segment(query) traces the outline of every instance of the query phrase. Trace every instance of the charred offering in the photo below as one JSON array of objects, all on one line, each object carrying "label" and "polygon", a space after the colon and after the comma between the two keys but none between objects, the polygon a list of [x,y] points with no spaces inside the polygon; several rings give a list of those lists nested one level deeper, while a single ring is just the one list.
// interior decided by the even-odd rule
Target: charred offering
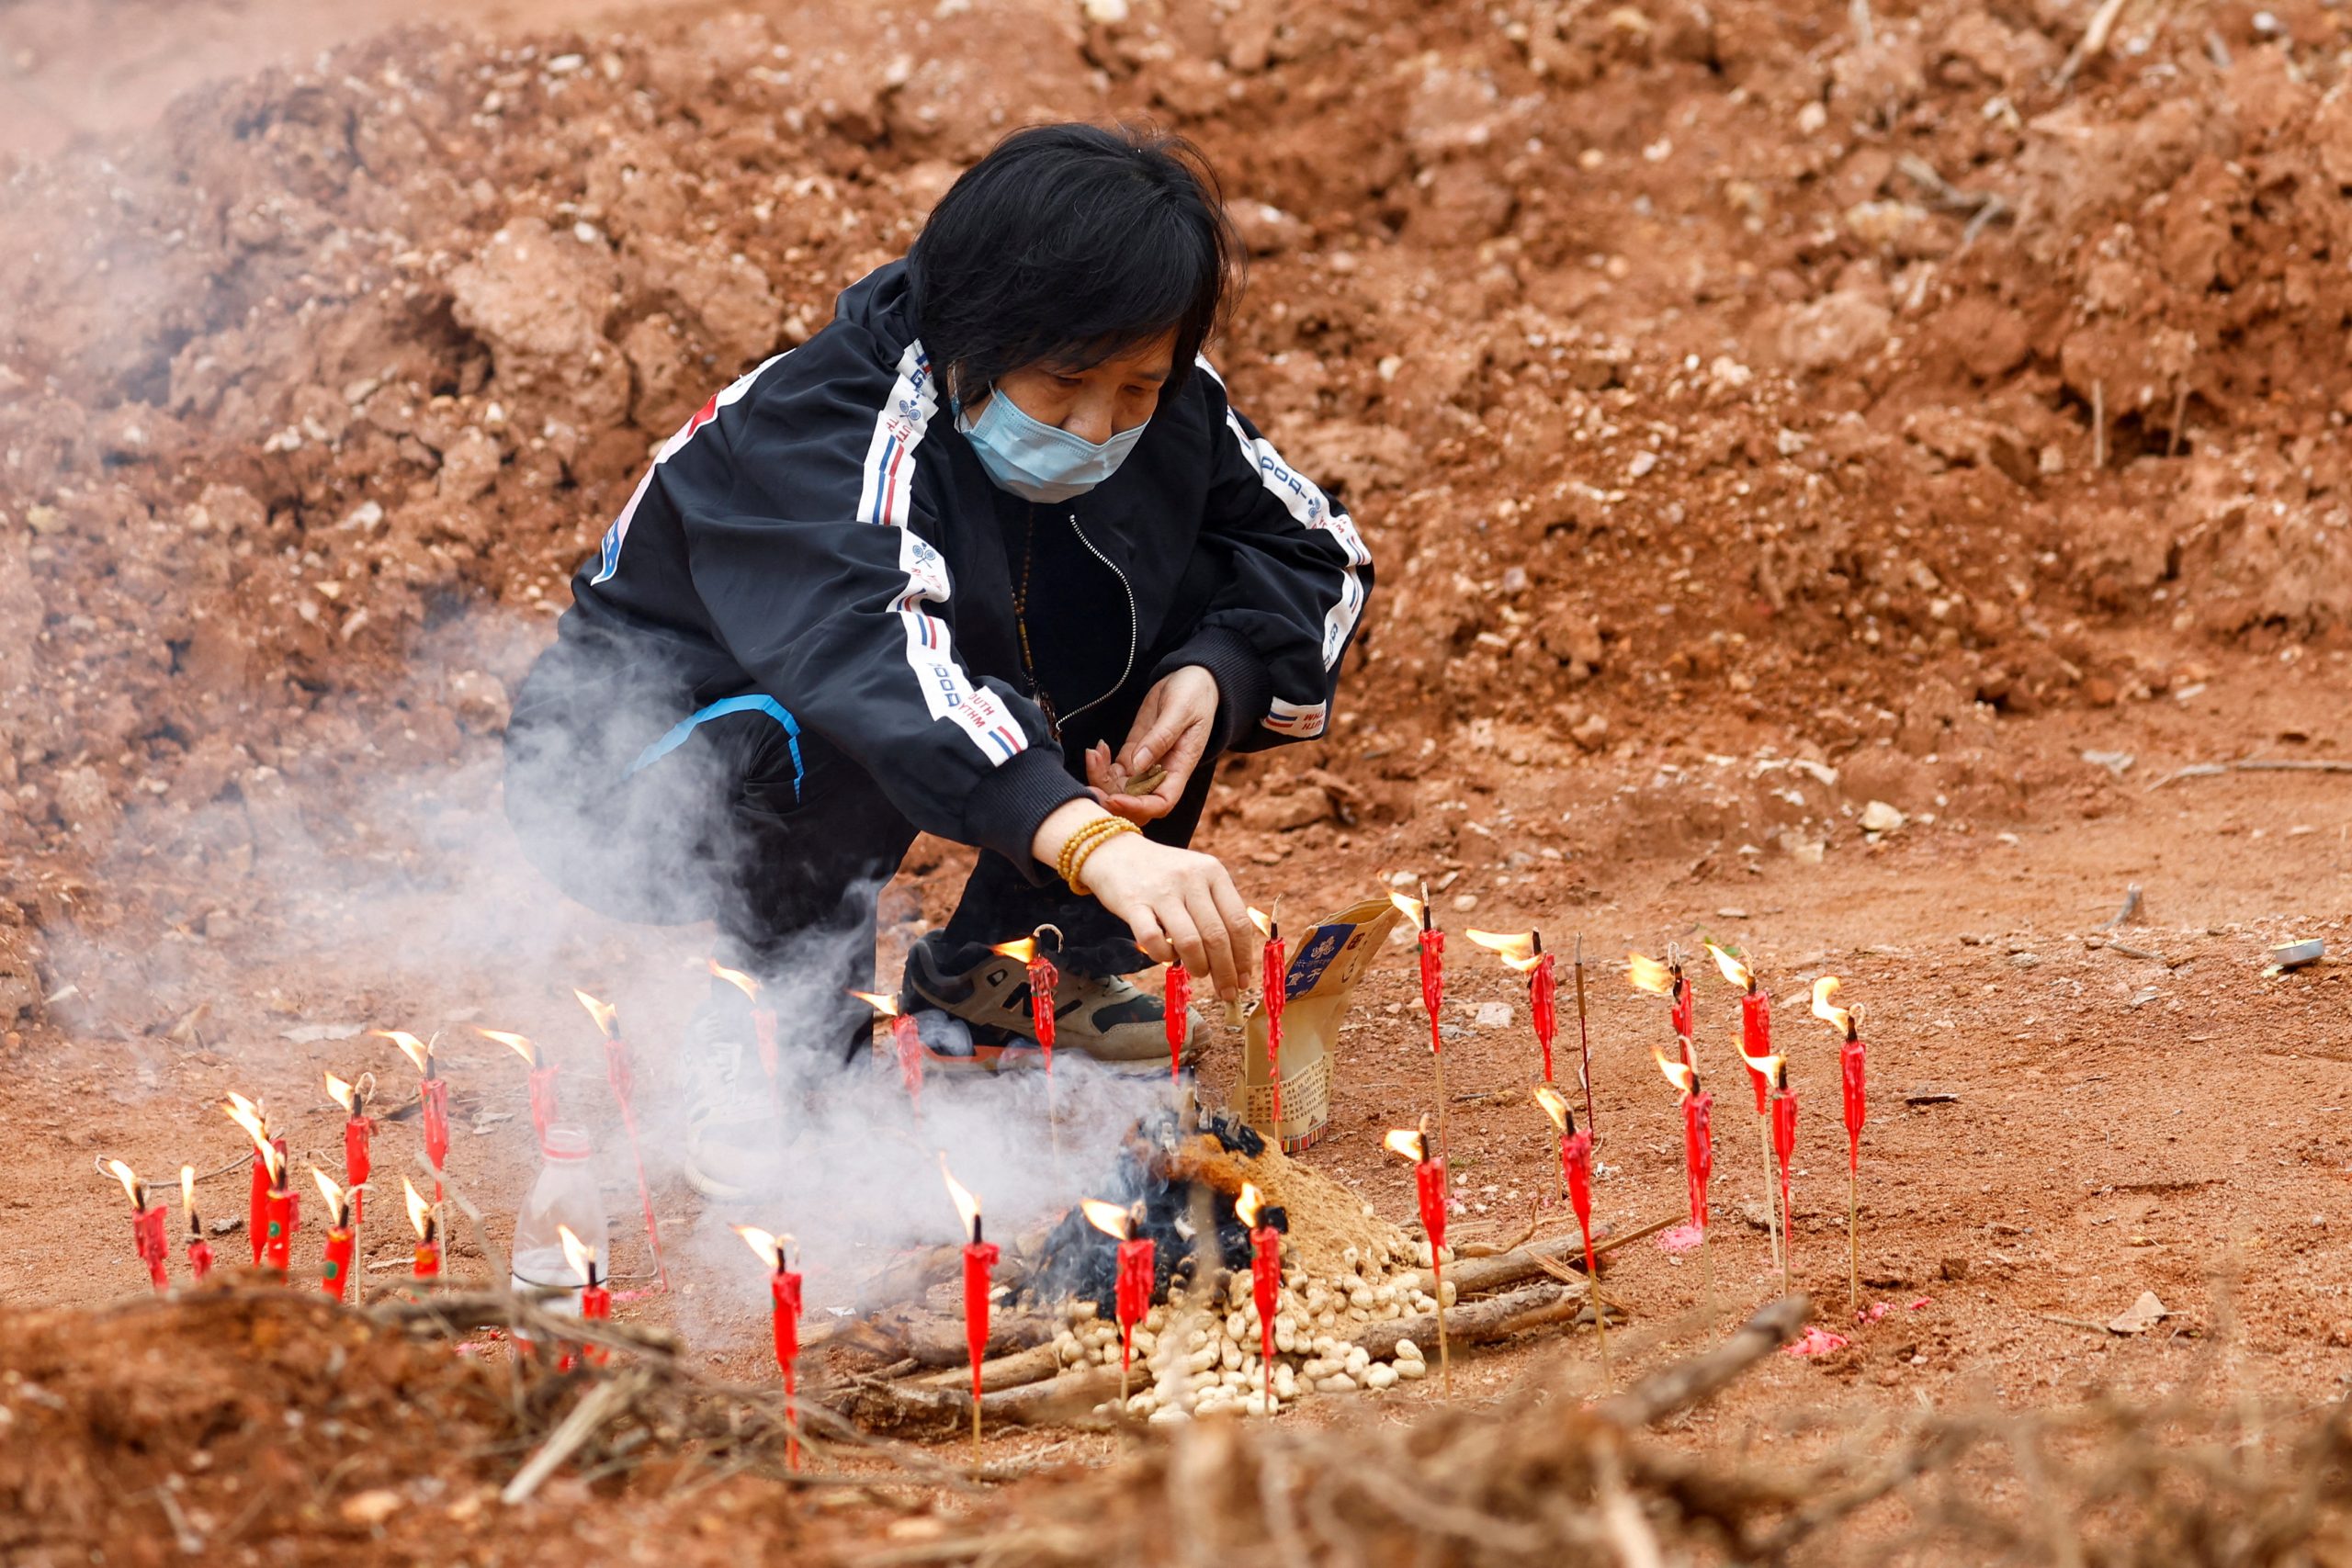
[{"label": "charred offering", "polygon": [[[1252,1264],[1252,1228],[1237,1211],[1240,1191],[1227,1191],[1214,1183],[1173,1174],[1188,1144],[1206,1139],[1223,1153],[1254,1160],[1266,1151],[1261,1134],[1228,1111],[1203,1115],[1197,1134],[1187,1135],[1174,1110],[1156,1112],[1130,1130],[1113,1173],[1114,1200],[1127,1208],[1131,1239],[1151,1241],[1154,1265],[1150,1301],[1162,1302],[1191,1288],[1197,1266],[1195,1196],[1205,1191],[1214,1223],[1217,1266],[1227,1271],[1248,1270]],[[1114,1320],[1117,1310],[1118,1241],[1073,1208],[1047,1236],[1035,1288],[1040,1298],[1092,1302],[1104,1321]],[[1289,1220],[1282,1208],[1266,1205],[1257,1214],[1257,1226],[1286,1234]]]}]

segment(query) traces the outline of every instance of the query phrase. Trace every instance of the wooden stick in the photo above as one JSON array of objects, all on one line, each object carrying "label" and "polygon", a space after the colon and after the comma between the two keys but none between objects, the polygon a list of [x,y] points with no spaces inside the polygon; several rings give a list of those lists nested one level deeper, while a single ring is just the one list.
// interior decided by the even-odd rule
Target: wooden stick
[{"label": "wooden stick", "polygon": [[1627,1428],[1645,1427],[1713,1396],[1756,1361],[1795,1337],[1811,1312],[1810,1301],[1802,1294],[1792,1294],[1769,1303],[1715,1348],[1644,1378],[1624,1392],[1593,1406],[1597,1415]]},{"label": "wooden stick", "polygon": [[1574,963],[1579,1032],[1582,1083],[1586,1113],[1586,1130],[1591,1136],[1594,1149],[1598,1149],[1600,1141],[1593,1110],[1585,966],[1581,955],[1581,934],[1576,940]]},{"label": "wooden stick", "polygon": [[501,1502],[510,1506],[527,1500],[564,1461],[583,1445],[605,1420],[623,1407],[647,1386],[650,1379],[642,1370],[633,1370],[599,1385],[585,1394],[501,1493]]},{"label": "wooden stick", "polygon": [[1771,1258],[1774,1266],[1784,1266],[1783,1251],[1775,1191],[1769,1114],[1757,1118],[1759,1133],[1759,1146],[1762,1156],[1766,1183],[1768,1230],[1771,1243]]},{"label": "wooden stick", "polygon": [[1859,1314],[1859,1252],[1857,1173],[1853,1165],[1849,1163],[1849,1309]]},{"label": "wooden stick", "polygon": [[[1444,1314],[1446,1331],[1468,1344],[1487,1343],[1534,1327],[1577,1316],[1584,1310],[1589,1292],[1585,1281],[1564,1283],[1547,1280],[1474,1303],[1457,1304]],[[1367,1350],[1375,1360],[1393,1357],[1398,1340],[1424,1341],[1440,1331],[1437,1314],[1420,1314],[1365,1325],[1351,1342]]]},{"label": "wooden stick", "polygon": [[[1487,1294],[1532,1280],[1544,1272],[1544,1262],[1561,1263],[1581,1271],[1584,1259],[1579,1232],[1573,1231],[1561,1237],[1506,1252],[1497,1257],[1466,1259],[1457,1255],[1451,1272],[1459,1299]],[[1598,1258],[1673,1227],[1688,1216],[1679,1210],[1626,1232],[1595,1239],[1594,1251]]]}]

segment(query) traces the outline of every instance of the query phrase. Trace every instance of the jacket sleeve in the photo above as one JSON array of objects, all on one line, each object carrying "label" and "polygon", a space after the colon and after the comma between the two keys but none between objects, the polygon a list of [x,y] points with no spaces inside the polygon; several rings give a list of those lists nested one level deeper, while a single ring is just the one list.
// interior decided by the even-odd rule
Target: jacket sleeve
[{"label": "jacket sleeve", "polygon": [[1213,470],[1202,523],[1201,547],[1223,556],[1218,586],[1195,633],[1155,667],[1152,680],[1190,663],[1207,668],[1220,690],[1219,747],[1248,751],[1325,733],[1343,660],[1373,583],[1373,562],[1350,517],[1311,480],[1295,471],[1228,401],[1222,383],[1203,359],[1197,378],[1211,404]]},{"label": "jacket sleeve", "polygon": [[944,558],[912,525],[926,513],[916,485],[916,455],[939,407],[926,363],[910,350],[892,378],[869,365],[793,366],[752,399],[742,420],[720,421],[713,446],[668,482],[684,524],[690,575],[722,645],[761,688],[850,757],[916,828],[995,851],[1035,878],[1031,842],[1044,817],[1086,791],[1066,770],[1036,705],[1000,681],[974,679],[955,647],[947,615],[954,591]]}]

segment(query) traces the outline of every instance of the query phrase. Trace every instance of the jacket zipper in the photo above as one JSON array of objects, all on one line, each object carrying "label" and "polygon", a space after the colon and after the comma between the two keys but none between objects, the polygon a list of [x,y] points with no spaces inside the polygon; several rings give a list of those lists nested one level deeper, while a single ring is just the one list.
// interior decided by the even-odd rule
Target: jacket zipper
[{"label": "jacket zipper", "polygon": [[1068,513],[1069,521],[1079,542],[1118,580],[1126,599],[1129,623],[1129,644],[1122,671],[1112,686],[1100,695],[1061,718],[1057,730],[1080,716],[1102,704],[1123,688],[1133,669],[1139,633],[1139,623],[1135,594],[1129,580],[1084,534],[1075,512]]}]

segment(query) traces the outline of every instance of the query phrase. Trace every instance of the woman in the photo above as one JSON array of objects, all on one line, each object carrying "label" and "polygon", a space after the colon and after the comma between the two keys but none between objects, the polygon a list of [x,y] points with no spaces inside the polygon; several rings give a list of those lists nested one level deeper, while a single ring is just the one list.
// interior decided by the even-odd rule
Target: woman
[{"label": "woman", "polygon": [[[1258,938],[1227,870],[1189,848],[1219,755],[1321,735],[1373,573],[1351,523],[1236,413],[1200,352],[1228,302],[1238,252],[1211,174],[1187,143],[1162,136],[1064,124],[1014,133],[952,186],[908,254],[845,290],[831,325],[720,391],[667,443],[573,585],[575,603],[518,695],[508,739],[507,807],[530,854],[562,890],[610,914],[652,922],[716,919],[727,962],[753,973],[802,1043],[863,1039],[867,1014],[843,989],[871,987],[876,897],[921,830],[982,851],[954,918],[910,954],[901,1000],[962,1021],[924,1030],[933,1049],[980,1060],[1030,1029],[1024,973],[988,948],[1048,923],[1060,931],[1057,1044],[1109,1061],[1165,1061],[1161,1007],[1122,976],[1174,959],[1224,997],[1248,987]],[[719,1197],[756,1189],[774,1156],[761,1095],[742,1094],[750,1030],[740,995],[718,987],[696,1019],[688,1174]]]}]

